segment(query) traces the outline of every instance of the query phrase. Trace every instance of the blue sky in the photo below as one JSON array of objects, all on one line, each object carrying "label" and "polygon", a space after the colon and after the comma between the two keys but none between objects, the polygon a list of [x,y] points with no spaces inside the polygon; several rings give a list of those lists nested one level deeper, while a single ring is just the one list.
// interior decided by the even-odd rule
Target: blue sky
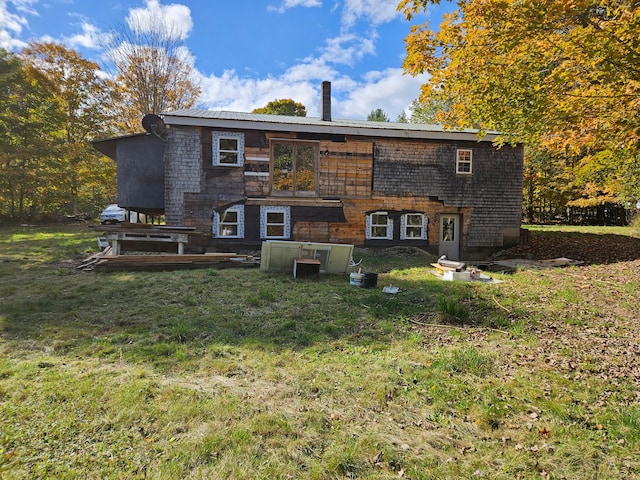
[{"label": "blue sky", "polygon": [[[332,113],[335,118],[364,119],[373,109],[382,108],[393,121],[419,94],[420,85],[427,79],[403,75],[404,39],[412,26],[396,10],[397,0],[207,0],[0,0],[0,47],[16,52],[30,40],[52,40],[77,50],[86,58],[101,62],[100,39],[110,31],[120,29],[136,14],[139,19],[153,13],[173,23],[186,40],[189,57],[197,71],[203,92],[200,107],[217,110],[250,111],[274,99],[291,98],[304,104],[309,116],[319,116],[320,85],[323,80],[331,80],[333,99]],[[452,9],[452,5],[446,1],[413,21],[430,21],[433,28],[437,27],[443,12]]]}]

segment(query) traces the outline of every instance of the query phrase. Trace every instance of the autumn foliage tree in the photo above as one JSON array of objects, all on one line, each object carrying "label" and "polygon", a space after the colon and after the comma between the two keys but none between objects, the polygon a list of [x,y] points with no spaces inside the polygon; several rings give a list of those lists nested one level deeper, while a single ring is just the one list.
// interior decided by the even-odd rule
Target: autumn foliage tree
[{"label": "autumn foliage tree", "polygon": [[[439,112],[435,119],[451,127],[469,127],[503,132],[503,141],[524,142],[530,151],[542,151],[556,162],[572,167],[569,171],[559,168],[572,188],[574,203],[586,199],[623,201],[640,198],[640,5],[634,0],[459,0],[455,11],[445,16],[437,32],[427,24],[413,26],[406,42],[405,71],[413,75],[430,73],[429,81],[422,88],[421,101],[425,103],[436,99],[449,107]],[[398,7],[409,20],[440,0],[402,0]]]},{"label": "autumn foliage tree", "polygon": [[305,106],[301,103],[289,98],[284,99],[278,99],[268,102],[266,106],[257,108],[252,111],[252,113],[265,114],[280,115],[295,116],[306,117],[307,114]]},{"label": "autumn foliage tree", "polygon": [[0,49],[0,215],[23,220],[45,202],[44,198],[48,191],[47,179],[58,158],[59,150],[64,137],[60,127],[63,115],[62,105],[57,94],[56,85],[37,69],[23,62],[15,55]]},{"label": "autumn foliage tree", "polygon": [[115,197],[115,163],[100,154],[91,146],[90,141],[110,135],[109,125],[111,120],[108,115],[107,107],[112,83],[104,79],[97,64],[81,57],[79,53],[54,42],[30,43],[22,52],[24,60],[37,69],[55,86],[56,96],[62,108],[62,114],[58,127],[62,136],[55,162],[51,162],[49,173],[43,180],[49,184],[46,206],[48,210],[56,209],[74,215],[81,213],[94,212]]},{"label": "autumn foliage tree", "polygon": [[108,57],[115,70],[115,87],[113,91],[113,118],[118,119],[116,127],[120,133],[133,133],[141,130],[141,119],[148,113],[157,114],[166,111],[189,108],[195,105],[201,93],[199,82],[188,51],[184,45],[184,36],[174,24],[170,23],[157,13],[145,18],[136,17],[128,18],[128,26],[113,32],[110,44],[105,46]]}]

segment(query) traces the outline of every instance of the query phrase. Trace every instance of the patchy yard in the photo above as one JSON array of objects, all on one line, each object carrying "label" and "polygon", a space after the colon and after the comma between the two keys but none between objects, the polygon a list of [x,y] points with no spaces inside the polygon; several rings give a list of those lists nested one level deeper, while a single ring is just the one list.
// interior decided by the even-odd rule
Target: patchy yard
[{"label": "patchy yard", "polygon": [[73,265],[96,249],[92,233],[77,229],[0,230],[0,478],[296,478],[427,479],[640,478],[640,350],[638,342],[640,249],[630,230],[605,238],[593,231],[564,233],[533,231],[529,247],[503,254],[512,257],[548,252],[543,258],[562,256],[586,261],[584,266],[542,270],[519,270],[495,285],[438,281],[429,271],[430,257],[418,255],[365,255],[364,268],[379,272],[379,286],[391,284],[401,287],[398,296],[350,286],[347,276],[322,277],[318,282],[244,269],[103,273],[77,271]]}]

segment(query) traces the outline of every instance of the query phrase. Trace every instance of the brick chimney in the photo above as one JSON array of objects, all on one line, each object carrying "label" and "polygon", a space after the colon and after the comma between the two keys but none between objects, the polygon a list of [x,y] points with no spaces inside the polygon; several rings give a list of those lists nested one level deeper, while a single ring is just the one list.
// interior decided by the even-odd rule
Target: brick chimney
[{"label": "brick chimney", "polygon": [[331,121],[331,82],[327,81],[322,81],[322,121]]}]

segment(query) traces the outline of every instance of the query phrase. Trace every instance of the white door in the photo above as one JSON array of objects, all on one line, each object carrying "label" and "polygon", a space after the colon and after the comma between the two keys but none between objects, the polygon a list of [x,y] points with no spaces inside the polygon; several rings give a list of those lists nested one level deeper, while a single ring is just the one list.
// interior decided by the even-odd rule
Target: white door
[{"label": "white door", "polygon": [[447,259],[451,260],[460,261],[461,259],[460,251],[461,241],[461,215],[455,214],[440,214],[440,232],[439,255],[446,255]]}]

